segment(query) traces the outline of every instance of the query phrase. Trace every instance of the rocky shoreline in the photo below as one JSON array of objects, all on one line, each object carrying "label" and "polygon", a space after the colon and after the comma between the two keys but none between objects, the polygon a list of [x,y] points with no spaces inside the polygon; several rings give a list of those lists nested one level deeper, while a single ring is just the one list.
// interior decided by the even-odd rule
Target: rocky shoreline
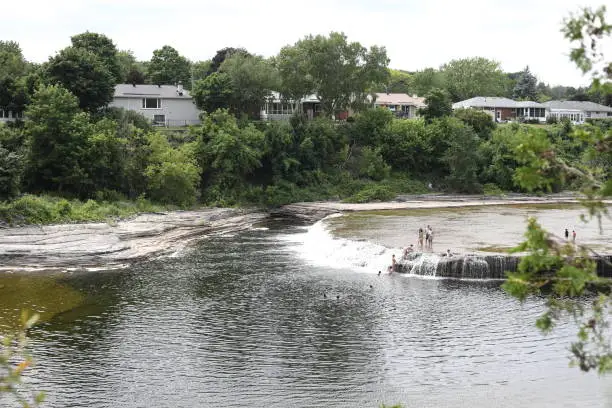
[{"label": "rocky shoreline", "polygon": [[108,269],[120,267],[142,260],[179,251],[195,241],[210,236],[248,229],[255,223],[264,219],[268,214],[252,211],[214,208],[194,211],[179,211],[164,213],[145,213],[126,220],[102,223],[63,224],[43,226],[32,225],[13,228],[0,229],[0,271],[49,271],[100,268]]},{"label": "rocky shoreline", "polygon": [[141,214],[130,219],[111,222],[49,225],[45,226],[34,225],[0,229],[0,271],[45,271],[100,268],[105,269],[125,266],[135,262],[177,252],[198,240],[210,236],[249,229],[254,224],[270,217],[289,219],[293,222],[312,223],[334,213],[358,211],[393,210],[524,204],[575,204],[579,202],[576,195],[553,195],[538,197],[515,195],[502,198],[497,197],[436,195],[400,196],[396,201],[359,204],[336,202],[315,202],[290,204],[267,213],[261,211],[213,208],[199,210]]}]

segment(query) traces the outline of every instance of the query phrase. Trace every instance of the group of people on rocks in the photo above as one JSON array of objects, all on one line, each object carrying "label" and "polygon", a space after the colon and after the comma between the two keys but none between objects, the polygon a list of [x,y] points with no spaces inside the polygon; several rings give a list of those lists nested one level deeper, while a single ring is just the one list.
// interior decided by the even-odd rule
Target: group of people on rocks
[{"label": "group of people on rocks", "polygon": [[[417,243],[418,247],[422,250],[427,248],[432,249],[433,247],[433,241],[434,235],[433,228],[429,225],[424,229],[419,227],[418,234],[418,238]],[[388,266],[387,272],[391,273],[397,271],[397,261],[394,253],[392,256],[391,265]],[[412,243],[408,247],[404,248],[403,255],[402,259],[408,259],[408,254],[415,252],[415,247]],[[449,248],[446,253],[441,256],[453,256]],[[381,271],[377,272],[380,276]]]}]

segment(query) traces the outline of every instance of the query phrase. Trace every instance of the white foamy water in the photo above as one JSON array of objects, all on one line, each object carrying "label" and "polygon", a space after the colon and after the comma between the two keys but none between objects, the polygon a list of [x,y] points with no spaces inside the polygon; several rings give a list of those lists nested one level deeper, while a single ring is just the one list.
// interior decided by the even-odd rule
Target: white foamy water
[{"label": "white foamy water", "polygon": [[331,232],[327,220],[341,216],[341,214],[333,214],[308,227],[301,233],[280,236],[280,238],[288,243],[288,247],[301,259],[312,265],[334,268],[347,268],[354,269],[360,272],[369,272],[386,271],[391,262],[391,257],[394,253],[399,263],[403,250],[399,248],[389,248],[372,242],[334,237]]}]

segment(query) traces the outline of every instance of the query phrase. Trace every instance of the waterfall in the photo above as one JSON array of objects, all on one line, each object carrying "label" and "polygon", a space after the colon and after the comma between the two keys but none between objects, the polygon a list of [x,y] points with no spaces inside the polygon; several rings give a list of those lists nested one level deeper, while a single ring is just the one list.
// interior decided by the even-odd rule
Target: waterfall
[{"label": "waterfall", "polygon": [[398,271],[404,273],[423,276],[455,278],[460,279],[504,279],[506,271],[516,271],[519,259],[518,257],[501,255],[486,256],[474,254],[455,254],[451,256],[446,256],[446,254],[426,253],[411,253],[404,259],[400,261]]}]

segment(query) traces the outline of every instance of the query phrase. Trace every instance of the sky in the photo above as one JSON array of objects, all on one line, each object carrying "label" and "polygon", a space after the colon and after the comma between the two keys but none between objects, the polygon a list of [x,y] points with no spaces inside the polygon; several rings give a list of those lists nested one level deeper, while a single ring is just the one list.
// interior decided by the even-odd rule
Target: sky
[{"label": "sky", "polygon": [[[228,46],[245,48],[250,52],[268,57],[276,54],[283,46],[292,44],[309,34],[328,34],[332,31],[344,32],[351,41],[357,41],[366,46],[377,45],[386,46],[391,68],[413,71],[431,67],[437,68],[452,59],[479,56],[499,61],[505,72],[521,71],[527,64],[539,80],[554,85],[586,86],[590,81],[568,60],[570,45],[560,32],[563,19],[582,6],[599,6],[607,0],[417,0],[311,0],[305,1],[275,0],[21,0],[0,12],[0,40],[14,40],[20,44],[26,58],[31,61],[43,62],[70,43],[70,36],[87,31],[102,33],[110,37],[120,50],[132,50],[138,60],[150,60],[153,50],[169,44],[192,61],[211,59],[217,50]],[[605,49],[610,56],[612,49],[608,40]],[[607,17],[612,20],[612,6]]]}]

